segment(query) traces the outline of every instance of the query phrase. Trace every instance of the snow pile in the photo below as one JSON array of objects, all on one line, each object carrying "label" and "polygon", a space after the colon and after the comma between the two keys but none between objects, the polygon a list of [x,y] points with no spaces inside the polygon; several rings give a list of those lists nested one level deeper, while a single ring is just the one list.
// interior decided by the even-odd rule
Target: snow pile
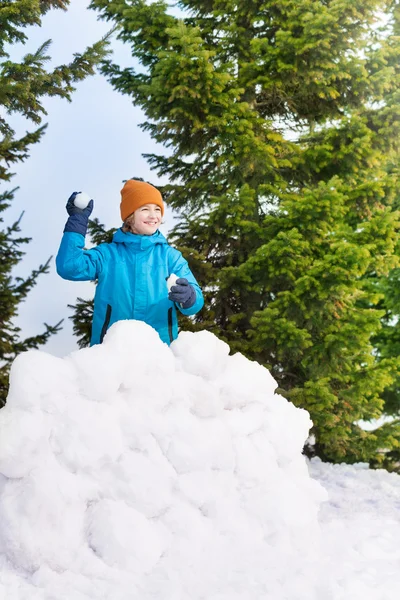
[{"label": "snow pile", "polygon": [[0,413],[0,598],[11,600],[61,599],[76,600],[101,599],[126,600],[132,598],[162,600],[255,600],[261,598],[298,600],[323,597],[316,563],[319,544],[318,510],[327,493],[310,475],[301,451],[311,425],[307,411],[297,409],[273,391],[277,386],[267,370],[237,354],[229,357],[229,347],[210,333],[181,333],[170,349],[160,341],[156,332],[143,323],[133,321],[114,324],[102,344],[60,359],[36,350],[20,355],[13,364],[8,404]]}]

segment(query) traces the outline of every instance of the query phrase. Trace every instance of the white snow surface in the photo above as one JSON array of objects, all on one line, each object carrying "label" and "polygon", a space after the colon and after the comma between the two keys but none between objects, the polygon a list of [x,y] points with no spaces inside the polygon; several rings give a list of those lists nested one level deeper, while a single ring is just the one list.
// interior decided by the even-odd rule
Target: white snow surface
[{"label": "white snow surface", "polygon": [[113,324],[102,345],[77,351],[62,359],[36,350],[18,356],[12,367],[8,403],[0,412],[0,600],[393,600],[400,597],[400,476],[382,471],[371,471],[364,466],[329,465],[313,459],[309,464],[301,453],[311,425],[310,416],[275,393],[276,383],[266,369],[239,354],[229,355],[229,347],[209,332],[182,332],[169,349],[152,328],[136,320]]}]

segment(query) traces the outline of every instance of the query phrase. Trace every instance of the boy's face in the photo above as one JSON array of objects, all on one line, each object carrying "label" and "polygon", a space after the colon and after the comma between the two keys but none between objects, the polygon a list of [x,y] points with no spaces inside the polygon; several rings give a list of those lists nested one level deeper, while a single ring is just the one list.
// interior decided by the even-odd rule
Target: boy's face
[{"label": "boy's face", "polygon": [[133,228],[134,232],[143,235],[151,235],[155,233],[159,226],[161,222],[162,215],[161,214],[161,209],[158,205],[154,204],[147,204],[142,206],[133,213],[134,215]]}]

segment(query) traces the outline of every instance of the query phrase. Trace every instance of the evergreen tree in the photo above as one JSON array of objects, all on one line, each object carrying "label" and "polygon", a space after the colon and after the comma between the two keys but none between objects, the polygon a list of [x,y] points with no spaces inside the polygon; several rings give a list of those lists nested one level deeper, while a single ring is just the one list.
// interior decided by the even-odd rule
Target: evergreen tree
[{"label": "evergreen tree", "polygon": [[[379,306],[384,313],[382,321],[382,328],[373,339],[374,345],[377,351],[377,355],[380,360],[391,360],[394,364],[393,372],[394,376],[393,380],[390,385],[386,387],[383,393],[384,407],[384,411],[394,425],[398,422],[400,410],[400,371],[397,358],[400,356],[400,329],[399,325],[400,313],[400,268],[395,268],[390,273],[388,277],[376,279],[375,285],[379,290],[381,298]],[[392,449],[388,450],[383,456],[378,464],[383,464],[386,468],[400,472],[400,446],[394,445]],[[400,247],[396,250],[400,255]]]},{"label": "evergreen tree", "polygon": [[[128,44],[142,69],[122,68],[107,60],[103,70],[117,91],[129,95],[147,114],[143,129],[168,149],[168,155],[148,155],[151,166],[171,181],[163,190],[168,204],[182,215],[173,235],[206,290],[206,308],[194,319],[193,329],[206,328],[228,342],[232,348],[270,368],[284,396],[309,411],[314,422],[315,452],[324,459],[336,461],[368,460],[380,465],[385,451],[399,447],[399,420],[368,433],[357,422],[379,417],[384,410],[384,391],[395,383],[399,365],[397,356],[386,356],[371,345],[381,328],[382,279],[399,264],[396,243],[400,220],[394,204],[399,191],[398,161],[399,155],[399,5],[393,0],[251,0],[182,0],[183,18],[176,17],[165,2],[92,0],[91,7],[119,26],[119,38]],[[382,14],[388,19],[384,26],[378,25]]]},{"label": "evergreen tree", "polygon": [[[8,52],[16,43],[25,43],[27,38],[24,28],[30,25],[40,26],[42,16],[52,8],[66,9],[70,0],[4,0],[0,7],[0,104],[3,110],[0,119],[0,182],[7,185],[12,177],[10,166],[28,158],[30,145],[40,142],[47,126],[41,124],[46,112],[41,100],[47,96],[57,96],[70,100],[75,84],[94,72],[94,67],[106,56],[108,41],[104,39],[90,47],[82,54],[75,54],[71,63],[59,66],[48,72],[45,67],[49,58],[47,54],[51,41],[44,42],[35,52],[26,54],[21,62],[14,62]],[[41,274],[48,272],[50,259],[25,278],[12,276],[13,268],[21,261],[24,254],[23,247],[29,242],[29,238],[19,236],[21,217],[10,226],[2,225],[0,236],[0,406],[5,403],[8,389],[8,375],[10,364],[20,352],[37,347],[45,343],[51,335],[59,330],[61,324],[45,325],[45,332],[32,337],[22,338],[20,329],[14,325],[13,320],[17,316],[19,303],[23,302]],[[16,112],[36,124],[36,128],[19,138],[6,118]],[[0,192],[0,215],[10,206],[17,188],[13,187]],[[0,216],[0,224],[5,220]]]}]

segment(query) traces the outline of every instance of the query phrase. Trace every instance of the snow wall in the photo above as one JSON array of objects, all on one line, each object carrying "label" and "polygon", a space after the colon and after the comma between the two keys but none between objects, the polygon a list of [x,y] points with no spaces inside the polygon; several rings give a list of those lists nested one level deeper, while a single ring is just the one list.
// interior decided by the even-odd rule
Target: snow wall
[{"label": "snow wall", "polygon": [[229,346],[208,332],[182,332],[169,349],[153,329],[141,322],[127,321],[115,324],[106,335],[103,345],[77,351],[63,359],[38,351],[23,353],[13,363],[8,403],[0,413],[0,600],[87,600],[91,599],[190,600],[302,600],[323,597],[324,587],[315,568],[319,545],[318,509],[327,492],[310,477],[302,450],[311,425],[309,415],[273,392],[277,385],[267,370],[239,354],[229,355]]}]

